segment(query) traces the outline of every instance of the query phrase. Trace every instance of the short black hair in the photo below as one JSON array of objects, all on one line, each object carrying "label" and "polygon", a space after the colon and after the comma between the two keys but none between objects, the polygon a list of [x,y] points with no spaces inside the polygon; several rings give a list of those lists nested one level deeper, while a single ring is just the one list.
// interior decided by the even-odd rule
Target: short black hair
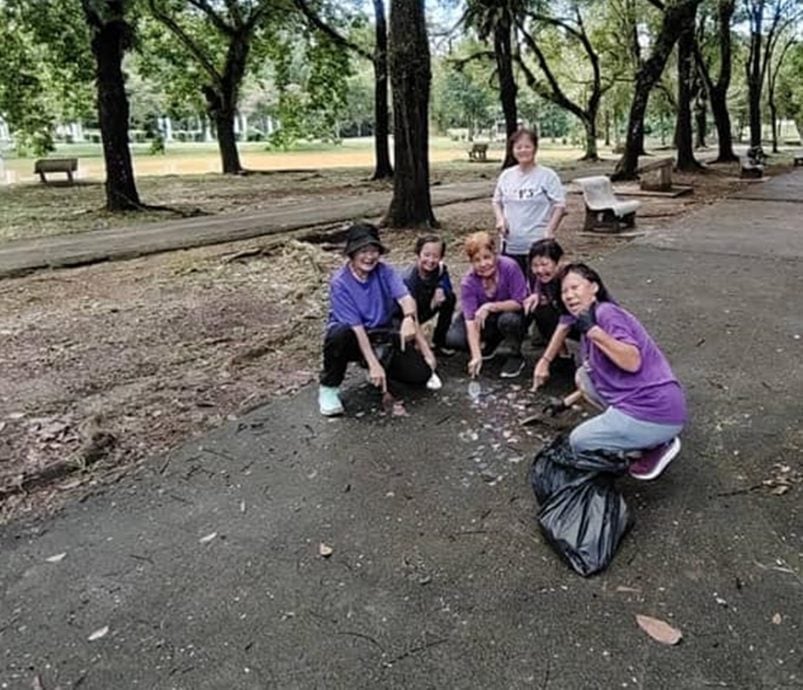
[{"label": "short black hair", "polygon": [[532,262],[535,257],[545,257],[550,259],[557,263],[565,253],[560,244],[555,239],[547,238],[538,240],[531,245],[528,256],[528,267],[531,266]]},{"label": "short black hair", "polygon": [[441,236],[434,234],[427,234],[417,238],[415,245],[415,254],[420,255],[424,245],[428,243],[439,243],[441,246],[441,256],[444,257],[446,250],[446,242]]},{"label": "short black hair", "polygon": [[[581,262],[574,262],[564,266],[559,275],[559,280],[561,284],[569,273],[575,273],[581,276],[587,280],[598,285],[598,290],[596,296],[598,302],[616,302],[612,297],[605,286],[598,272],[593,269],[586,264]],[[559,297],[560,309],[564,314],[568,314],[569,311],[563,302],[562,293]]]}]

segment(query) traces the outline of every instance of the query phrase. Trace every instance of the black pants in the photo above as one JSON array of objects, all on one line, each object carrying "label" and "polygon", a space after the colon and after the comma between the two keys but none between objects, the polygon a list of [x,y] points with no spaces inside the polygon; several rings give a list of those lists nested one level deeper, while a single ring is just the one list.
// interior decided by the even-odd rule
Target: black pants
[{"label": "black pants", "polygon": [[539,333],[546,343],[549,343],[559,323],[560,313],[550,304],[538,306],[528,317],[528,323],[534,321]]},{"label": "black pants", "polygon": [[529,273],[528,258],[528,254],[509,254],[505,251],[503,255],[516,261],[526,279],[528,279]]},{"label": "black pants", "polygon": [[456,298],[455,294],[450,292],[445,295],[445,301],[439,305],[433,310],[431,307],[431,299],[422,298],[418,295],[412,295],[416,300],[419,324],[423,324],[431,319],[437,314],[437,320],[435,329],[433,335],[433,344],[440,347],[445,347],[446,335],[451,325],[456,303]]},{"label": "black pants", "polygon": [[[392,381],[413,385],[424,385],[433,373],[413,343],[408,343],[402,353],[399,332],[388,329],[367,330],[368,337],[379,360],[385,370],[390,390]],[[343,382],[349,362],[358,362],[363,366],[367,366],[362,354],[355,334],[350,326],[333,326],[328,329],[324,340],[323,353],[323,369],[320,375],[320,384],[324,386],[337,387]]]},{"label": "black pants", "polygon": [[[493,313],[486,318],[481,334],[481,340],[489,350],[493,348],[506,338],[513,344],[520,347],[524,332],[524,320],[522,312],[515,312]],[[468,339],[465,318],[462,313],[455,319],[446,336],[446,347],[464,351],[469,351]]]}]

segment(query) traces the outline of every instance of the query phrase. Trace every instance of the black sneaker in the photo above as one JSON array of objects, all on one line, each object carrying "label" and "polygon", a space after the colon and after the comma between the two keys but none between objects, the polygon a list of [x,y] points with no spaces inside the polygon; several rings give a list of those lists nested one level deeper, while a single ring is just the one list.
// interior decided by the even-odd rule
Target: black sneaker
[{"label": "black sneaker", "polygon": [[521,344],[513,339],[504,338],[496,348],[494,355],[498,357],[505,357],[509,358],[514,357],[520,354]]},{"label": "black sneaker", "polygon": [[487,344],[483,344],[481,348],[481,356],[483,361],[487,361],[491,360],[495,358],[497,354],[497,346],[490,346]]},{"label": "black sneaker", "polygon": [[500,374],[501,378],[515,378],[519,376],[523,370],[525,365],[524,359],[519,355],[514,355],[507,358],[502,367]]},{"label": "black sneaker", "polygon": [[457,350],[450,348],[440,344],[436,344],[434,347],[435,353],[441,355],[445,357],[450,357],[454,356],[457,352]]}]

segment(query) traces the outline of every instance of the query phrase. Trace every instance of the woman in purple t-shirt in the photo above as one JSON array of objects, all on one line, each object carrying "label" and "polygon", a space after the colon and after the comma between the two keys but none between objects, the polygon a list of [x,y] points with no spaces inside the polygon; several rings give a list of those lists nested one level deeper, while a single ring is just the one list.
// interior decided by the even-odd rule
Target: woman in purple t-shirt
[{"label": "woman in purple t-shirt", "polygon": [[679,434],[688,418],[683,390],[664,355],[636,317],[611,300],[598,273],[583,263],[566,265],[561,274],[561,303],[564,315],[547,349],[535,367],[534,384],[541,385],[549,375],[549,363],[565,340],[572,325],[581,333],[582,366],[577,371],[576,382],[585,399],[603,410],[601,414],[577,426],[569,437],[574,451],[601,450],[622,452],[635,457],[630,467],[630,475],[640,479],[655,479],[680,451]]},{"label": "woman in purple t-shirt", "polygon": [[461,281],[461,313],[453,323],[446,336],[446,348],[469,351],[468,373],[473,378],[479,374],[484,359],[500,354],[506,357],[500,375],[504,378],[514,378],[520,374],[524,366],[524,361],[521,355],[521,346],[524,330],[522,303],[527,295],[526,281],[517,263],[513,259],[497,254],[494,240],[488,232],[476,232],[466,238],[465,251],[472,266]]}]

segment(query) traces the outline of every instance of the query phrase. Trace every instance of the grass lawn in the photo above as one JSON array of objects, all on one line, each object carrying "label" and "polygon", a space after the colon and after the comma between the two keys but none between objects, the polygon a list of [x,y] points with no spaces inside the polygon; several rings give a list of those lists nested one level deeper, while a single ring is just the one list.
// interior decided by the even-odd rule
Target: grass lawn
[{"label": "grass lawn", "polygon": [[[207,214],[250,212],[279,203],[303,203],[304,199],[334,194],[347,195],[369,190],[391,190],[390,182],[372,182],[373,144],[371,139],[346,140],[342,146],[270,153],[261,142],[240,145],[242,161],[247,168],[272,173],[241,176],[224,176],[219,173],[219,154],[215,144],[175,144],[163,157],[146,154],[147,144],[132,145],[139,193],[143,203],[171,207],[186,213],[199,210]],[[61,146],[53,156],[79,156],[79,183],[74,186],[58,184],[44,186],[32,175],[33,159],[6,159],[5,169],[23,181],[0,187],[0,241],[47,235],[81,232],[109,227],[165,220],[176,217],[175,213],[160,211],[125,214],[109,214],[104,210],[103,161],[99,145],[75,145]],[[496,177],[503,152],[501,141],[491,146],[489,162],[468,163],[466,143],[435,137],[431,149],[431,176],[434,184]],[[573,165],[581,155],[580,149],[545,143],[540,154],[544,163],[559,168]],[[292,171],[275,174],[279,170]]]}]

